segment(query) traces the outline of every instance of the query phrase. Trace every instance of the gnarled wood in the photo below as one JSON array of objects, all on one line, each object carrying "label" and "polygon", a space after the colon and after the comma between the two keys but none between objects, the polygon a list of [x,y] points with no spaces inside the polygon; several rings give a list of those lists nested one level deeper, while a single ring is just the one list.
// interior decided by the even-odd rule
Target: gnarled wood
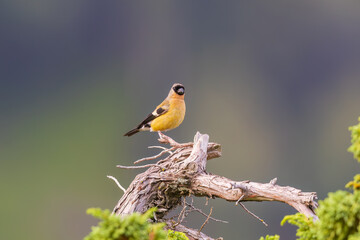
[{"label": "gnarled wood", "polygon": [[[163,150],[170,153],[170,155],[154,164],[150,164],[148,169],[144,172],[137,175],[115,207],[112,213],[119,215],[130,214],[134,212],[143,212],[152,207],[157,207],[156,218],[159,221],[163,221],[166,214],[172,209],[181,204],[181,199],[190,195],[222,198],[222,199],[235,202],[240,201],[277,201],[286,203],[307,216],[317,218],[313,210],[317,207],[316,198],[316,193],[312,192],[303,192],[292,187],[287,187],[276,185],[276,178],[268,183],[259,183],[247,181],[234,181],[225,177],[212,174],[206,172],[206,166],[207,160],[221,156],[221,148],[219,144],[213,143],[209,143],[209,136],[198,132],[194,138],[194,143],[179,144],[172,139],[160,133],[160,142],[170,144],[171,148]],[[204,235],[198,234],[192,239],[212,239]],[[189,230],[189,236],[195,230]]]}]

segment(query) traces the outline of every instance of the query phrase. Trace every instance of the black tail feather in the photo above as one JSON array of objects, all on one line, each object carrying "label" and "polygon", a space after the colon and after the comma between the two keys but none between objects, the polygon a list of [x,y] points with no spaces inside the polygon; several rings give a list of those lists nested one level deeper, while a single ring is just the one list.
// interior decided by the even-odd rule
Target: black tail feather
[{"label": "black tail feather", "polygon": [[124,136],[128,136],[129,137],[139,132],[139,130],[140,129],[137,128],[133,129],[125,134],[124,135]]}]

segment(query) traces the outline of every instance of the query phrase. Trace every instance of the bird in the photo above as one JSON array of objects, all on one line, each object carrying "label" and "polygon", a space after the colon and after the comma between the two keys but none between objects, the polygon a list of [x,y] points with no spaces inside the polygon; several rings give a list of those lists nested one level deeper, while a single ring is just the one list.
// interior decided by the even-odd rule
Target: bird
[{"label": "bird", "polygon": [[185,116],[186,108],[184,98],[185,93],[185,89],[183,85],[179,83],[175,83],[171,88],[168,95],[162,103],[156,107],[154,111],[147,116],[137,127],[124,134],[124,135],[129,137],[141,131],[145,131],[158,132],[167,131],[175,128],[179,126],[183,121]]}]

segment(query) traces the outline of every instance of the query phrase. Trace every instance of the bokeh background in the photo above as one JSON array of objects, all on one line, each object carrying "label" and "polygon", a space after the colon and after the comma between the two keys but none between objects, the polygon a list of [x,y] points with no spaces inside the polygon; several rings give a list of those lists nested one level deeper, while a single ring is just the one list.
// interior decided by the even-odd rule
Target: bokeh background
[{"label": "bokeh background", "polygon": [[[129,165],[137,159],[156,154],[146,146],[157,144],[157,134],[144,133],[128,138],[121,136],[143,119],[165,96],[173,83],[180,82],[186,86],[187,115],[182,125],[167,134],[180,142],[191,141],[196,131],[210,134],[210,140],[222,144],[224,157],[208,162],[208,171],[234,179],[266,182],[277,176],[279,185],[290,185],[306,191],[316,191],[322,200],[329,191],[341,190],[360,168],[346,150],[350,143],[348,126],[356,124],[360,111],[360,1],[106,1],[15,0],[1,2],[0,87],[0,184],[1,188],[0,221],[0,239],[82,239],[97,221],[84,213],[88,207],[113,208],[123,193],[105,175],[114,175],[126,187],[140,171],[116,169],[117,164]],[[203,230],[213,237],[222,236],[226,239],[258,239],[261,235],[279,233],[283,239],[295,239],[295,228],[288,225],[280,227],[282,216],[296,212],[291,208],[281,203],[246,203],[246,206],[269,224],[267,228],[234,204],[217,199],[211,201],[204,207],[205,199],[198,199],[195,204],[206,211],[214,205],[213,216],[231,222],[227,224],[210,222]],[[195,214],[186,224],[195,228],[202,226],[204,218]]]}]

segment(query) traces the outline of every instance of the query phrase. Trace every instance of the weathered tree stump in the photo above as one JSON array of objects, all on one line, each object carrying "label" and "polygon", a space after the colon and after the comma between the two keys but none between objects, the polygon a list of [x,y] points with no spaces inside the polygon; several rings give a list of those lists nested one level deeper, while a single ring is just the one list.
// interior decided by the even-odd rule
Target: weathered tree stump
[{"label": "weathered tree stump", "polygon": [[[146,171],[137,175],[113,210],[113,214],[120,215],[130,214],[134,212],[144,212],[152,207],[157,207],[156,217],[157,221],[166,221],[169,228],[186,233],[190,239],[212,239],[199,231],[188,228],[180,224],[183,219],[186,207],[189,207],[191,212],[191,206],[186,204],[182,199],[192,195],[197,197],[203,196],[211,198],[221,198],[225,200],[240,203],[244,201],[277,201],[286,203],[307,216],[317,219],[314,210],[317,206],[316,201],[317,197],[315,192],[303,192],[292,187],[276,185],[276,178],[268,183],[259,183],[248,181],[236,181],[206,172],[206,166],[207,160],[219,157],[221,156],[221,146],[216,143],[209,143],[209,136],[206,134],[201,134],[197,131],[193,143],[179,144],[167,136],[159,133],[160,137],[159,141],[170,145],[169,149],[158,147],[164,150],[156,156],[139,160],[134,163],[155,159],[167,153],[170,155],[154,164],[150,164],[142,166],[135,166],[129,167],[117,166],[121,168],[136,168],[149,167]],[[165,217],[168,212],[179,205],[183,205],[183,216],[179,216],[178,221],[166,220]]]}]

